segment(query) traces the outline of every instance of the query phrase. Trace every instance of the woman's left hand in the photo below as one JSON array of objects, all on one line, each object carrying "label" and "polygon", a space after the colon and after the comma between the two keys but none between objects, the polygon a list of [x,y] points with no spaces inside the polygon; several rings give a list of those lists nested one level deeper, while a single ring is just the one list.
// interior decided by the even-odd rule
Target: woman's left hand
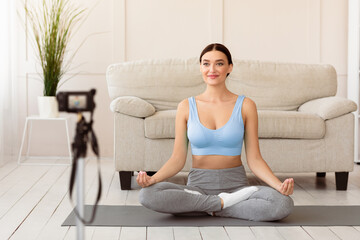
[{"label": "woman's left hand", "polygon": [[289,178],[285,180],[279,187],[278,191],[284,195],[288,196],[289,195],[293,194],[294,185],[294,181],[293,178]]}]

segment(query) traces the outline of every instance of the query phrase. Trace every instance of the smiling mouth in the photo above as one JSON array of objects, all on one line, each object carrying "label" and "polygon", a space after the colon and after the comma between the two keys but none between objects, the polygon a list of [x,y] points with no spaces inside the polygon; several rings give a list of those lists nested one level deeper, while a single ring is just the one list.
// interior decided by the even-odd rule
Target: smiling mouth
[{"label": "smiling mouth", "polygon": [[217,75],[208,75],[209,78],[217,78],[219,76]]}]

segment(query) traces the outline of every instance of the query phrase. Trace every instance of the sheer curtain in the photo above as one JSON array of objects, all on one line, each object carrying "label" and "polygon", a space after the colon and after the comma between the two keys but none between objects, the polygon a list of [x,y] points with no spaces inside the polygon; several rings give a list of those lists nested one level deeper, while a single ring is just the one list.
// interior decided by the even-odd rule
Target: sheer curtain
[{"label": "sheer curtain", "polygon": [[16,18],[15,1],[11,0],[0,0],[0,79],[0,166],[13,159],[15,155],[17,144],[17,118],[16,97],[15,58],[15,43],[16,45],[15,36],[16,35],[15,22]]}]

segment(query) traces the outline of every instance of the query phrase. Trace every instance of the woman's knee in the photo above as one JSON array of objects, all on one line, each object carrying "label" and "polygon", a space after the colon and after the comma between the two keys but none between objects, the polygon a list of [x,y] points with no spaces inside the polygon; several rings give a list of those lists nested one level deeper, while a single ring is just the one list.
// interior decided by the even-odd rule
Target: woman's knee
[{"label": "woman's knee", "polygon": [[144,206],[151,209],[155,208],[160,204],[161,206],[162,191],[173,188],[173,184],[166,182],[160,182],[155,184],[148,187],[144,188],[141,189],[139,195],[139,202]]},{"label": "woman's knee", "polygon": [[148,203],[147,200],[148,199],[150,198],[147,197],[149,190],[148,192],[148,188],[142,188],[139,193],[139,200],[140,204],[146,207],[147,203]]},{"label": "woman's knee", "polygon": [[141,204],[146,207],[151,208],[153,202],[157,200],[153,199],[155,198],[159,189],[159,186],[156,186],[160,183],[156,184],[155,184],[148,187],[144,188],[141,189],[139,195],[139,200],[140,204]]},{"label": "woman's knee", "polygon": [[284,218],[290,215],[292,212],[294,208],[294,203],[292,198],[288,196],[282,195],[280,192],[281,196],[277,198],[277,199],[274,203],[274,217],[273,215],[274,220],[279,220]]},{"label": "woman's knee", "polygon": [[270,202],[271,209],[269,209],[269,219],[270,221],[283,219],[284,218],[291,214],[291,211],[292,213],[294,207],[294,203],[291,197],[283,195],[283,194],[272,188],[268,187],[263,187],[261,190],[262,197]]}]

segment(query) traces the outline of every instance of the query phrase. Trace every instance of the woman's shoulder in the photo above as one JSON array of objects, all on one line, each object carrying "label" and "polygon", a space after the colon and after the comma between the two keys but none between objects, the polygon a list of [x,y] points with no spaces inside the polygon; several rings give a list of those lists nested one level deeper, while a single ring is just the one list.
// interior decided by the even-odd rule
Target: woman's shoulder
[{"label": "woman's shoulder", "polygon": [[185,114],[189,112],[189,101],[187,97],[186,99],[184,99],[178,104],[177,111],[181,111],[180,112]]},{"label": "woman's shoulder", "polygon": [[183,99],[178,105],[178,108],[183,108],[181,109],[185,108],[188,108],[189,106],[189,98],[187,98]]},{"label": "woman's shoulder", "polygon": [[242,108],[244,113],[249,112],[256,111],[257,109],[256,104],[252,99],[248,97],[244,97],[243,104]]}]

